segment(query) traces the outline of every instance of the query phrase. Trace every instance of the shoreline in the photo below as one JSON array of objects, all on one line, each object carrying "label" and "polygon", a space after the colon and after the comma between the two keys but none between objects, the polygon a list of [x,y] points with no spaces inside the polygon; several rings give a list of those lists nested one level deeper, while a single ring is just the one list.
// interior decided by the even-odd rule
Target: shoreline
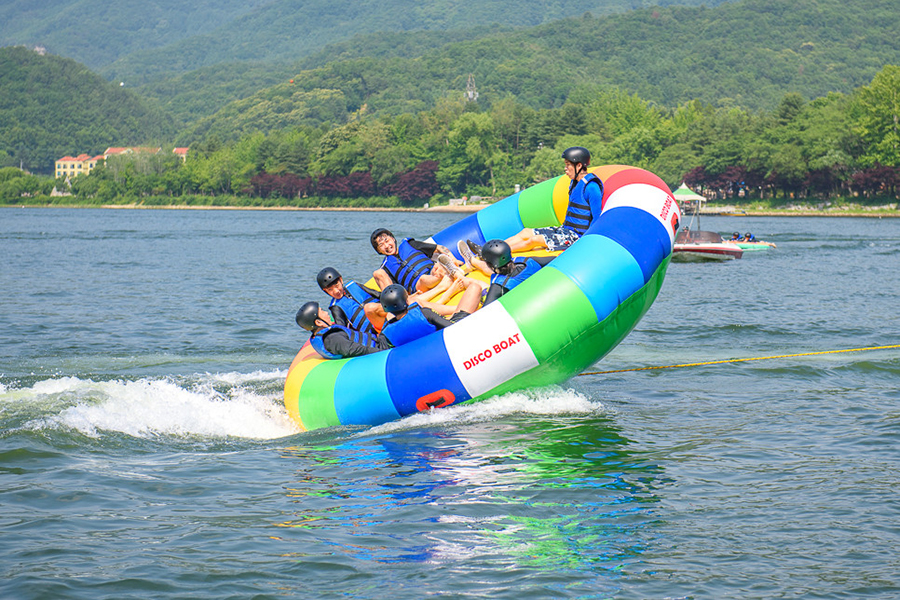
[{"label": "shoreline", "polygon": [[84,209],[152,210],[232,210],[265,211],[319,211],[342,212],[423,212],[446,213],[460,213],[465,214],[474,213],[491,205],[486,204],[459,206],[440,206],[424,208],[386,207],[309,207],[275,206],[270,207],[250,206],[191,205],[163,205],[117,204],[93,205],[81,204],[19,204],[15,205],[0,205],[0,208],[16,208],[47,209],[61,208]]},{"label": "shoreline", "polygon": [[[456,206],[439,206],[424,208],[382,207],[303,207],[283,206],[261,207],[257,206],[175,205],[162,205],[156,206],[136,204],[90,205],[28,204],[0,205],[0,208],[12,208],[51,209],[56,208],[142,210],[213,210],[258,211],[317,211],[340,212],[422,212],[468,214],[475,213],[491,205],[487,204]],[[786,210],[754,210],[750,211],[728,207],[718,208],[708,207],[700,212],[700,216],[710,216],[741,218],[746,217],[827,217],[900,218],[900,210],[893,209],[889,212],[883,208],[866,211],[841,209],[824,210],[810,209],[800,207]],[[684,213],[682,219],[690,215]]]}]

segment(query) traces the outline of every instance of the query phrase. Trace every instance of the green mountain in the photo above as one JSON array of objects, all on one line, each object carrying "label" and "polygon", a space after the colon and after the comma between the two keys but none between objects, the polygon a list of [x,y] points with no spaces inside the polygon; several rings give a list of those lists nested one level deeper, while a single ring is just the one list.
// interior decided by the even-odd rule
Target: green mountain
[{"label": "green mountain", "polygon": [[[460,98],[472,73],[479,93],[478,106],[489,107],[508,96],[535,109],[558,107],[573,99],[585,104],[598,91],[615,87],[667,108],[695,99],[717,106],[738,106],[771,111],[788,92],[812,99],[833,91],[848,92],[867,83],[885,64],[900,64],[900,14],[892,0],[798,0],[790,4],[777,0],[744,0],[712,8],[676,6],[649,8],[601,17],[582,15],[529,28],[489,25],[444,31],[382,32],[345,39],[289,63],[255,62],[220,63],[159,79],[138,88],[109,84],[76,62],[19,48],[1,49],[0,67],[0,163],[26,166],[48,172],[54,159],[65,154],[102,151],[106,146],[161,143],[174,139],[184,145],[215,135],[227,140],[249,132],[344,123],[354,115],[415,112],[433,109],[444,97]],[[349,22],[374,8],[365,2],[344,19]],[[253,14],[262,14],[280,2],[268,2]],[[56,0],[57,9],[71,4],[73,0]]]},{"label": "green mountain", "polygon": [[772,110],[789,91],[811,99],[833,91],[846,92],[869,82],[884,64],[900,64],[900,14],[892,0],[798,0],[790,4],[777,0],[746,0],[713,8],[679,7],[644,9],[602,18],[584,17],[559,21],[528,29],[505,31],[463,41],[433,45],[417,55],[402,48],[396,52],[370,38],[359,38],[331,48],[302,64],[307,68],[293,75],[293,84],[286,80],[226,106],[180,136],[186,142],[213,133],[229,138],[253,130],[268,130],[302,124],[338,123],[362,109],[371,114],[414,112],[433,106],[443,96],[464,93],[468,74],[473,73],[483,106],[510,95],[535,108],[559,107],[573,94],[591,94],[591,90],[614,86],[668,108],[695,99],[716,105]]},{"label": "green mountain", "polygon": [[51,173],[56,159],[68,154],[98,154],[110,146],[128,146],[171,140],[174,133],[173,120],[157,107],[126,88],[110,83],[73,60],[50,55],[43,55],[23,47],[0,48],[0,166],[21,166],[40,173]]},{"label": "green mountain", "polygon": [[93,0],[4,0],[0,5],[0,46],[15,45],[42,46],[49,52],[75,59],[95,70],[133,52],[166,46],[187,38],[206,34],[267,3],[272,0],[194,0],[190,2],[179,0],[118,0],[114,2],[97,2]]},{"label": "green mountain", "polygon": [[67,56],[98,70],[128,56],[105,74],[110,78],[137,84],[137,74],[188,71],[222,62],[292,60],[319,50],[325,44],[376,31],[445,30],[494,23],[509,27],[531,26],[587,12],[600,16],[658,4],[717,5],[725,0],[660,0],[654,3],[649,0],[520,0],[511,11],[509,4],[492,0],[466,4],[441,0],[426,3],[409,0],[356,0],[191,0],[119,0],[115,2],[96,2],[92,0],[4,0],[0,5],[0,46],[15,45],[40,46],[54,54]]},{"label": "green mountain", "polygon": [[383,33],[362,35],[326,47],[318,53],[293,64],[275,63],[223,63],[164,78],[137,87],[138,93],[154,99],[178,122],[186,124],[208,116],[230,103],[253,95],[262,90],[290,80],[296,73],[355,58],[369,57],[381,60],[392,58],[413,58],[456,42],[474,40],[496,35],[497,27],[479,27],[470,29],[436,32]]}]

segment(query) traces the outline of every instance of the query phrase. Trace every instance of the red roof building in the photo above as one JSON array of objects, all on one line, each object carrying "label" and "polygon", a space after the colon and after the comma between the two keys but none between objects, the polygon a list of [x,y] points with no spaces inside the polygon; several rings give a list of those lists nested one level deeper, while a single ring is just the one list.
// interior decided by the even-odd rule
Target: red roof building
[{"label": "red roof building", "polygon": [[[92,156],[81,154],[76,157],[66,156],[55,161],[55,167],[56,177],[71,177],[88,173],[97,165],[98,161],[107,159],[111,156],[129,155],[141,153],[152,154],[157,154],[162,151],[160,147],[108,147],[102,155]],[[188,147],[177,147],[172,151],[184,161],[188,152]]]},{"label": "red roof building", "polygon": [[81,154],[76,157],[66,156],[55,161],[55,172],[57,178],[70,177],[88,173],[97,165],[98,161],[106,158],[102,155],[92,156],[85,154]]},{"label": "red roof building", "polygon": [[156,147],[108,147],[104,153],[104,158],[107,158],[112,155],[143,153],[148,153],[155,154],[160,152],[162,148]]}]

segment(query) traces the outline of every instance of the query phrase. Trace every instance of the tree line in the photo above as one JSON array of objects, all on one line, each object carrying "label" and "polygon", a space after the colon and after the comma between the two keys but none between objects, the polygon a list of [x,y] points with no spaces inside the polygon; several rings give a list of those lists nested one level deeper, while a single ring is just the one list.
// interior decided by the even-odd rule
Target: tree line
[{"label": "tree line", "polygon": [[668,110],[619,89],[581,88],[560,108],[533,109],[509,97],[484,110],[466,99],[443,99],[428,111],[371,117],[361,111],[350,122],[334,127],[308,125],[247,134],[231,141],[213,135],[191,146],[186,163],[165,150],[159,154],[112,158],[91,173],[68,182],[0,172],[0,198],[7,203],[25,203],[55,187],[73,194],[55,202],[174,204],[182,203],[315,206],[346,205],[420,206],[466,195],[501,197],[512,194],[516,184],[527,186],[561,173],[561,150],[577,144],[591,149],[594,164],[627,164],[649,169],[674,187],[683,181],[713,197],[743,200],[805,198],[827,199],[840,196],[895,197],[900,176],[900,67],[888,64],[868,84],[848,94],[833,93],[807,102],[797,93],[787,93],[773,112],[711,106],[695,100]]}]

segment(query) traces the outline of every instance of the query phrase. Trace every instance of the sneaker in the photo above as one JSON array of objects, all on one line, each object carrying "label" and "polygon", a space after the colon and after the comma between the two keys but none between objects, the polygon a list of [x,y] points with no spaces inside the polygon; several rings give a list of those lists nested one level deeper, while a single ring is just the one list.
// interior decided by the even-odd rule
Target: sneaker
[{"label": "sneaker", "polygon": [[457,244],[458,251],[464,260],[467,264],[472,265],[475,255],[464,240],[460,240]]},{"label": "sneaker", "polygon": [[437,259],[439,263],[443,266],[448,273],[453,279],[463,278],[464,274],[451,257],[444,254],[440,254]]},{"label": "sneaker", "polygon": [[481,259],[482,246],[479,245],[472,241],[467,239],[466,244],[473,254]]}]

